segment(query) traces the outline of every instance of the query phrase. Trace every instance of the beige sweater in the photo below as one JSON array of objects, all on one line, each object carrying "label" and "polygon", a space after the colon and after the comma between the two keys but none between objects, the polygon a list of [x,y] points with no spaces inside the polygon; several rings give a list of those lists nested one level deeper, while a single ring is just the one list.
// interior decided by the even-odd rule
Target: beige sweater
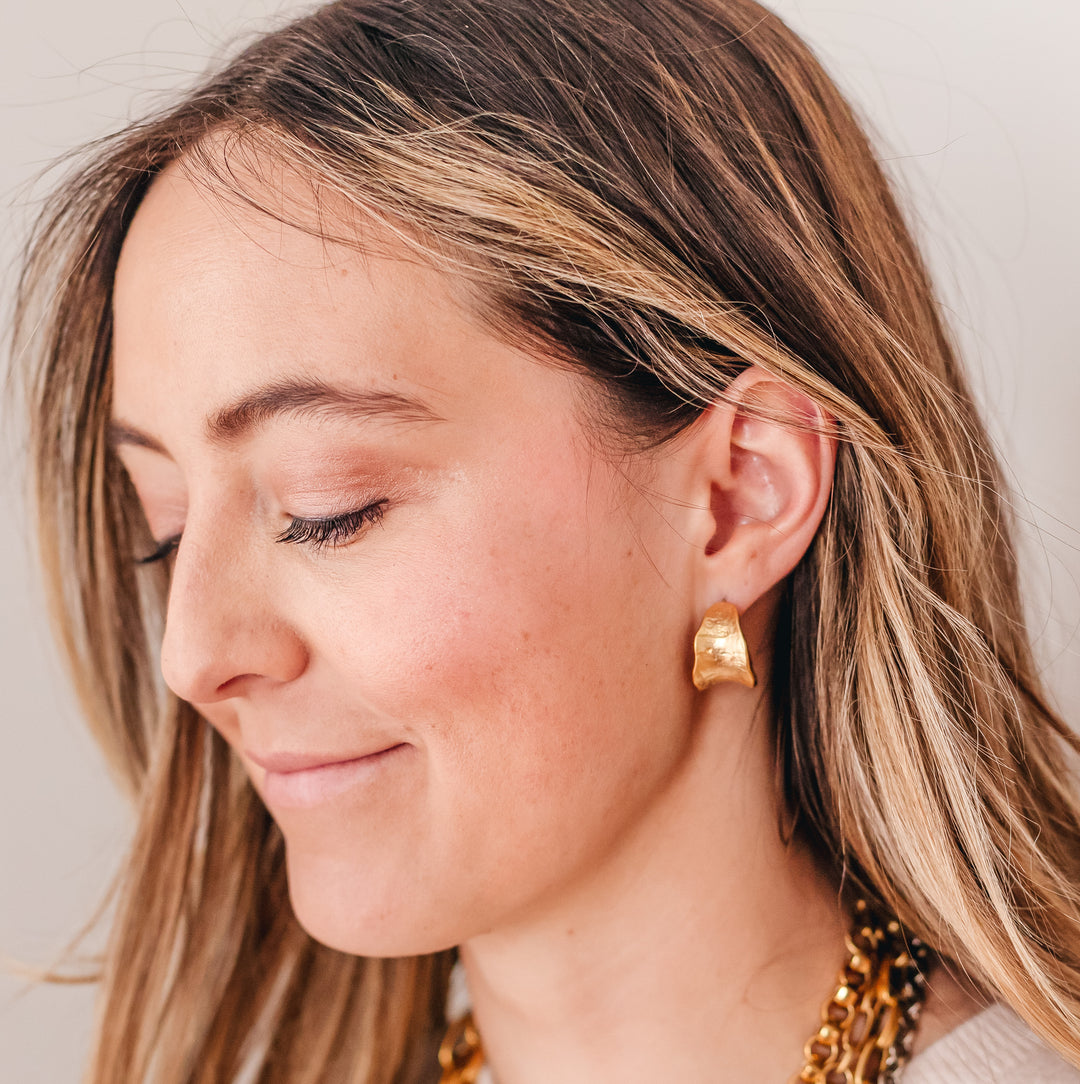
[{"label": "beige sweater", "polygon": [[979,1013],[938,1040],[911,1060],[901,1076],[902,1084],[1080,1084],[1080,1070],[1071,1066],[1045,1045],[1011,1009],[1001,1005],[995,1005]]}]

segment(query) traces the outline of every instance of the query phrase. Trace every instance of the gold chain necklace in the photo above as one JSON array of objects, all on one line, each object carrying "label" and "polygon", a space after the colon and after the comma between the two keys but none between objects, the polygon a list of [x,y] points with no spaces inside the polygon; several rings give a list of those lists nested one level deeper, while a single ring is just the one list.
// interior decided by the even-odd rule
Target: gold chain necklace
[{"label": "gold chain necklace", "polygon": [[[896,1074],[907,1061],[925,994],[924,970],[929,951],[921,941],[907,934],[896,920],[882,920],[863,899],[856,902],[853,928],[845,938],[849,958],[839,973],[837,991],[823,1004],[821,1028],[804,1045],[805,1067],[793,1078],[791,1084],[895,1084]],[[440,1084],[475,1084],[485,1061],[480,1036],[470,1012],[450,1025],[439,1050],[439,1062],[442,1069]]]}]

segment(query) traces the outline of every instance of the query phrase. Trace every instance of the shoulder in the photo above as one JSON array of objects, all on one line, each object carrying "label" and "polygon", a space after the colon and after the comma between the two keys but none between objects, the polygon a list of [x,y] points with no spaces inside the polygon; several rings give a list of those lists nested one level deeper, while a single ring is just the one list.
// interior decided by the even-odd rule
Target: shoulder
[{"label": "shoulder", "polygon": [[1080,1070],[1070,1065],[1048,1046],[1008,1007],[995,1004],[976,1014],[913,1057],[902,1076],[902,1084],[1013,1084],[1021,1080],[1028,1084],[1080,1084]]}]

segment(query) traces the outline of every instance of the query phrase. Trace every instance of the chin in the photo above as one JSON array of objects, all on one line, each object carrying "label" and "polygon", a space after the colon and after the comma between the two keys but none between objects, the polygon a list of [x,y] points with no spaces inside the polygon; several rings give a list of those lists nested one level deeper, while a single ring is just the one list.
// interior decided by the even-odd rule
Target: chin
[{"label": "chin", "polygon": [[330,863],[330,868],[318,869],[325,863],[308,861],[290,854],[287,847],[287,864],[289,895],[295,917],[307,934],[324,946],[351,955],[375,958],[391,958],[431,954],[454,947],[460,941],[446,925],[446,914],[437,914],[439,900],[435,893],[423,893],[415,886],[393,888],[378,883],[353,868],[344,873],[337,863]]}]

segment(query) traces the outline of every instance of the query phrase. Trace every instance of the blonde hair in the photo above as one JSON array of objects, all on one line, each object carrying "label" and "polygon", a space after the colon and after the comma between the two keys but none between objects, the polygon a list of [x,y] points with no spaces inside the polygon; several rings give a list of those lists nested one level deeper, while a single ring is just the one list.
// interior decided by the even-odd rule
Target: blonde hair
[{"label": "blonde hair", "polygon": [[168,111],[107,140],[54,196],[41,221],[22,279],[16,333],[20,354],[36,361],[28,376],[42,548],[56,619],[88,719],[139,814],[136,838],[119,886],[90,1081],[219,1082],[249,1071],[262,1084],[419,1082],[430,1074],[451,956],[388,960],[350,958],[313,943],[289,913],[281,838],[224,742],[190,707],[162,692],[152,650],[164,608],[165,574],[135,569],[132,557],[146,527],[108,442],[111,281],[126,227],[154,174],[177,158],[235,197],[253,199],[229,162],[285,164],[342,205],[386,223],[427,258],[472,280],[490,326],[591,374],[598,388],[597,423],[627,441],[661,442],[690,422],[746,364],[757,364],[805,391],[837,419],[841,442],[831,503],[814,544],[786,586],[773,667],[777,768],[787,822],[842,883],[883,900],[912,931],[1018,1013],[1077,1066],[1080,1062],[1080,806],[1070,772],[1077,739],[1045,703],[1023,625],[1002,479],[941,323],[921,261],[854,115],[805,46],[772,14],[750,0],[343,0],[262,38]]}]

